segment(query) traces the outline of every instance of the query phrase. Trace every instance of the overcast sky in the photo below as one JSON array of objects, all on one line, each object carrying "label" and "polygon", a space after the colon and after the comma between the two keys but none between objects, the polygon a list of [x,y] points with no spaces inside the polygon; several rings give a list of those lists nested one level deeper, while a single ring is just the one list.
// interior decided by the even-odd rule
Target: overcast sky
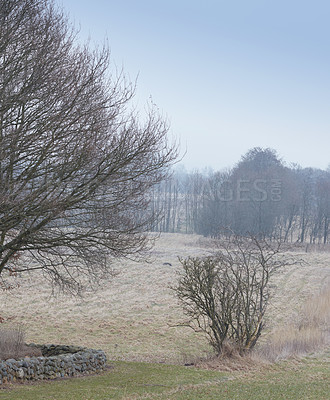
[{"label": "overcast sky", "polygon": [[330,1],[278,0],[112,0],[58,0],[76,24],[81,26],[80,38],[84,39],[89,35],[94,43],[102,44],[106,36],[109,41],[113,60],[134,80],[138,74],[137,101],[142,110],[150,97],[171,123],[171,133],[181,142],[181,150],[187,150],[183,162],[187,169],[210,167],[217,170],[232,166],[252,147],[272,147],[286,162],[326,169],[330,163]]}]

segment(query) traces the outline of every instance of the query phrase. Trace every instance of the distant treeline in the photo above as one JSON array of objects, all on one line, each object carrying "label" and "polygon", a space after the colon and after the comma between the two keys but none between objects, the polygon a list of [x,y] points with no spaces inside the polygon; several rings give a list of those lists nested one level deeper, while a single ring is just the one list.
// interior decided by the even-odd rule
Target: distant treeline
[{"label": "distant treeline", "polygon": [[250,234],[259,235],[291,242],[329,243],[330,199],[330,171],[310,168],[302,168],[295,165],[287,166],[272,149],[253,148],[230,170],[215,172],[186,172],[184,168],[177,169],[169,180],[163,182],[154,188],[152,195],[152,209],[163,217],[149,228],[153,231],[195,233],[215,237],[231,232],[240,235]]}]

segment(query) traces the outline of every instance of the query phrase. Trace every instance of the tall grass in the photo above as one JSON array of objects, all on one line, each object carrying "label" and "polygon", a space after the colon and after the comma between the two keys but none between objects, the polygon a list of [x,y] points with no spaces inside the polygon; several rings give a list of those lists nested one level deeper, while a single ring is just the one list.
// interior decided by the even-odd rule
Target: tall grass
[{"label": "tall grass", "polygon": [[303,355],[320,350],[330,343],[330,285],[327,286],[302,305],[299,315],[296,320],[284,326],[276,328],[272,333],[269,341],[259,349],[259,354],[267,358],[268,360],[275,361],[295,356]]},{"label": "tall grass", "polygon": [[21,326],[17,328],[9,329],[0,329],[0,359],[5,360],[10,358],[17,359],[22,358],[28,355],[31,356],[41,356],[41,350],[29,347],[25,343],[25,334]]},{"label": "tall grass", "polygon": [[254,350],[243,355],[240,355],[235,348],[228,343],[222,356],[214,357],[195,363],[200,367],[204,368],[224,371],[247,370],[252,370],[259,369],[266,364],[298,356],[304,356],[310,353],[323,350],[330,342],[330,284],[307,301],[302,306],[298,317],[293,321],[285,326],[280,326],[276,328],[271,332],[269,340],[264,344]]},{"label": "tall grass", "polygon": [[22,351],[24,346],[24,332],[20,326],[16,329],[0,329],[0,359],[17,358]]}]

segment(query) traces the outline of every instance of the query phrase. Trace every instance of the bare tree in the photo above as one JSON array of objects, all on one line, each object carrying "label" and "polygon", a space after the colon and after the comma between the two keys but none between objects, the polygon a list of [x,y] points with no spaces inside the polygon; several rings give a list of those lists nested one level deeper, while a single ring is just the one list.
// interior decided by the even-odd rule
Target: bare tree
[{"label": "bare tree", "polygon": [[190,257],[181,261],[183,268],[178,285],[175,289],[176,294],[188,319],[186,324],[194,329],[205,333],[216,353],[220,354],[225,340],[230,341],[241,353],[254,347],[263,330],[263,321],[269,298],[269,284],[271,276],[280,268],[294,262],[280,253],[280,243],[274,244],[253,236],[246,238],[234,236],[229,241],[220,241],[220,247],[215,255],[202,258],[196,258]]},{"label": "bare tree", "polygon": [[[0,274],[15,267],[17,271],[40,270],[57,283],[73,290],[79,290],[82,275],[98,276],[110,270],[108,264],[111,257],[141,255],[149,242],[145,230],[155,216],[148,209],[150,188],[167,176],[168,170],[176,157],[176,146],[167,142],[168,124],[152,107],[143,122],[130,108],[135,86],[127,81],[122,73],[111,73],[108,47],[91,51],[88,45],[79,46],[76,41],[76,33],[61,10],[57,9],[52,0],[0,0]],[[27,253],[36,261],[32,264],[23,255]]]},{"label": "bare tree", "polygon": [[311,234],[311,242],[315,242],[317,238],[319,243],[323,240],[323,244],[327,244],[329,236],[330,216],[330,174],[328,174],[323,177],[318,179],[316,183],[316,189],[315,193],[316,197],[316,207],[315,214],[313,220],[313,228]]}]

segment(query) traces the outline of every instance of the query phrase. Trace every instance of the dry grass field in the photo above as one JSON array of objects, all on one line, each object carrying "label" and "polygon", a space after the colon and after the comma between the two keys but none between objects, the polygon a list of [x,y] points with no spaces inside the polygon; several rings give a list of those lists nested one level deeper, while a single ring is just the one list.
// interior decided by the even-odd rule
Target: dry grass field
[{"label": "dry grass field", "polygon": [[[137,263],[126,261],[114,264],[119,275],[105,282],[94,292],[86,292],[83,298],[74,298],[62,295],[53,296],[51,287],[40,277],[35,275],[16,278],[21,287],[5,292],[0,292],[1,303],[0,315],[5,319],[0,328],[6,328],[22,325],[26,333],[26,342],[71,344],[103,349],[111,360],[121,360],[175,363],[189,362],[208,355],[211,351],[205,338],[189,329],[175,326],[184,319],[170,286],[175,284],[180,266],[178,256],[183,257],[210,253],[210,241],[197,235],[163,234],[157,241],[148,263]],[[330,252],[315,252],[307,253],[302,249],[294,255],[305,261],[302,265],[291,266],[283,270],[276,278],[276,290],[270,305],[267,320],[267,328],[260,343],[265,343],[271,337],[278,342],[288,333],[289,340],[296,341],[295,334],[308,325],[306,336],[316,334],[312,325],[304,323],[309,313],[314,315],[313,304],[317,309],[322,308],[322,320],[316,323],[325,325],[330,321],[326,319],[329,308],[329,295],[317,297],[323,289],[323,295],[329,286]],[[287,346],[282,343],[280,352],[284,355],[289,351]]]}]

